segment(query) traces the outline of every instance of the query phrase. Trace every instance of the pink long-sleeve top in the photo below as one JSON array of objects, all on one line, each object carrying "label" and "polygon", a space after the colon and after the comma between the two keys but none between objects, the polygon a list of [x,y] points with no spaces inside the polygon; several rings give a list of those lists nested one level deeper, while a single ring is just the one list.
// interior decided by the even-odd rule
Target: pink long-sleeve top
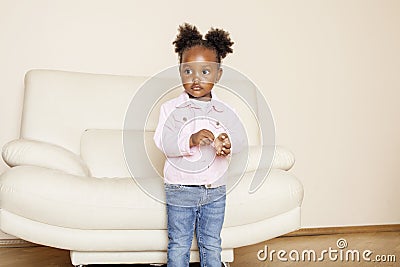
[{"label": "pink long-sleeve top", "polygon": [[164,166],[164,182],[172,184],[195,185],[212,185],[217,186],[226,184],[226,173],[229,166],[230,156],[217,156],[213,143],[209,145],[195,146],[190,148],[189,144],[191,135],[203,129],[208,129],[214,134],[215,138],[222,133],[227,133],[231,142],[231,153],[239,152],[244,144],[245,132],[239,118],[234,110],[220,100],[213,91],[211,101],[205,102],[189,98],[188,93],[184,92],[176,98],[166,102],[161,106],[159,120],[154,137],[155,144],[166,155],[167,159]]}]

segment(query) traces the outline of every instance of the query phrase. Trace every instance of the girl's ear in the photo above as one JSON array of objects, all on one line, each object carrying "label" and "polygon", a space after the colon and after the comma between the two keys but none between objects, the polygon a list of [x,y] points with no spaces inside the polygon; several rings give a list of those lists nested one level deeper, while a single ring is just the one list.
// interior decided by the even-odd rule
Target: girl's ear
[{"label": "girl's ear", "polygon": [[219,66],[217,75],[216,79],[216,83],[219,81],[223,73],[223,70],[221,66],[220,68]]}]

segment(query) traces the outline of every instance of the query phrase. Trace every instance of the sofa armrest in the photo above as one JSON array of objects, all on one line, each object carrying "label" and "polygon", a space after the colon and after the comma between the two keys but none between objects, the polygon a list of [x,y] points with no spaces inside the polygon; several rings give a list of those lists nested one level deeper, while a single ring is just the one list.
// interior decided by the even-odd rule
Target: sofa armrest
[{"label": "sofa armrest", "polygon": [[[260,168],[269,169],[269,167],[272,169],[279,169],[287,171],[291,169],[295,162],[295,158],[293,153],[285,148],[281,146],[274,146],[276,147],[268,146],[249,146],[249,164],[246,171],[254,171]],[[273,154],[272,162],[260,162],[260,158],[262,152],[266,153],[272,156]]]},{"label": "sofa armrest", "polygon": [[60,146],[40,141],[24,139],[17,139],[12,141],[11,141],[4,145],[2,151],[2,159],[11,167],[25,165],[36,166],[63,171],[70,174],[82,176],[91,176],[88,167],[78,155]]},{"label": "sofa armrest", "polygon": [[279,169],[287,171],[291,169],[293,166],[295,162],[295,158],[293,153],[284,147],[282,146],[276,146],[273,162],[272,167],[273,168]]}]

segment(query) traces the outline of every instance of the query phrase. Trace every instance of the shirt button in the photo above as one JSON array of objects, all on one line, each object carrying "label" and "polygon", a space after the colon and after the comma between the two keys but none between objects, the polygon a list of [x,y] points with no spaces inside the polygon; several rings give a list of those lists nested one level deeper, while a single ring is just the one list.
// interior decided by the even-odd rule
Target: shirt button
[{"label": "shirt button", "polygon": [[187,118],[185,117],[183,117],[183,121],[187,122],[185,121],[187,121]]},{"label": "shirt button", "polygon": [[218,120],[216,123],[216,124],[218,127],[220,123],[219,122]]}]

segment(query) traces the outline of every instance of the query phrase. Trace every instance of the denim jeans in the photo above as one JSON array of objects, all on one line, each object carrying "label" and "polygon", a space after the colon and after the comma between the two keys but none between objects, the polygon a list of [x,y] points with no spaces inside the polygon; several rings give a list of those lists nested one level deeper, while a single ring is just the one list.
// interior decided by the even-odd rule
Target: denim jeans
[{"label": "denim jeans", "polygon": [[168,254],[167,267],[188,267],[190,258],[190,250],[194,233],[196,231],[197,242],[199,249],[201,267],[221,267],[221,239],[220,235],[224,219],[226,198],[226,186],[222,186],[215,188],[207,188],[203,186],[187,186],[175,184],[165,184],[165,188],[167,204],[168,228]]}]

